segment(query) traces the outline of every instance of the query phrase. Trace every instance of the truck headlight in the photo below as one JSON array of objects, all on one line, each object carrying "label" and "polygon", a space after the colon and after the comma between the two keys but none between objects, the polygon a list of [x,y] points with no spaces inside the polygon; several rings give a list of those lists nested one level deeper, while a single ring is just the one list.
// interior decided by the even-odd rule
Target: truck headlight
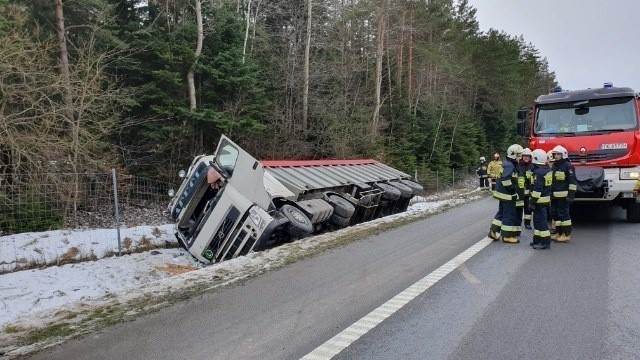
[{"label": "truck headlight", "polygon": [[254,210],[250,210],[249,216],[252,221],[255,225],[257,227],[259,227],[261,220],[262,222],[262,217],[255,211]]},{"label": "truck headlight", "polygon": [[636,169],[621,169],[620,174],[620,179],[623,180],[636,180],[640,178],[640,171]]}]

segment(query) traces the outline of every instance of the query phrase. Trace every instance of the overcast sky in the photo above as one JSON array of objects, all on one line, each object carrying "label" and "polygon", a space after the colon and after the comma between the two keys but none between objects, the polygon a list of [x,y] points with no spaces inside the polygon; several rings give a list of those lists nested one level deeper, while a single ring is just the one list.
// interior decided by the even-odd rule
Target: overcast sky
[{"label": "overcast sky", "polygon": [[482,32],[494,27],[515,36],[523,35],[526,41],[532,43],[548,61],[551,69],[562,87],[567,90],[599,87],[605,82],[613,82],[615,86],[624,86],[633,88],[636,92],[640,92],[640,0],[469,0],[470,5],[477,9],[477,16]]}]

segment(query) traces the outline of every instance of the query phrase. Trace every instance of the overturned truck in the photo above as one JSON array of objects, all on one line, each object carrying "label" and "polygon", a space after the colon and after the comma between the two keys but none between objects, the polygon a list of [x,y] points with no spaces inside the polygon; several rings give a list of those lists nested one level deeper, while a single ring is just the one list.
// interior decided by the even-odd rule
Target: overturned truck
[{"label": "overturned truck", "polygon": [[169,214],[174,223],[175,235],[179,243],[196,258],[205,263],[219,262],[258,251],[314,233],[334,230],[407,210],[411,197],[421,194],[423,189],[421,185],[411,180],[409,175],[373,160],[258,161],[225,136],[221,137],[215,154],[196,156],[187,172],[181,172],[183,182],[169,204]]}]

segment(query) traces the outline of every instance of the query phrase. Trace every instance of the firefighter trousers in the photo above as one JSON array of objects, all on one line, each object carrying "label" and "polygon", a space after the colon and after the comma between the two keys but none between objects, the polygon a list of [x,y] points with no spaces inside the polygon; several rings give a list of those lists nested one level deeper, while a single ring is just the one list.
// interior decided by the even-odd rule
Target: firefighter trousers
[{"label": "firefighter trousers", "polygon": [[499,207],[497,212],[492,223],[490,230],[495,233],[500,232],[503,238],[517,237],[516,214],[516,210],[515,201],[509,201],[499,200]]},{"label": "firefighter trousers", "polygon": [[548,205],[536,205],[533,214],[533,227],[534,229],[533,244],[540,244],[550,246],[551,234],[549,230],[549,226],[547,220],[549,208]]},{"label": "firefighter trousers", "polygon": [[489,187],[489,178],[485,176],[480,176],[479,179],[479,185],[480,189],[488,189]]},{"label": "firefighter trousers", "polygon": [[555,209],[556,213],[554,217],[555,226],[557,234],[562,235],[570,235],[572,230],[572,224],[570,216],[569,205],[565,198],[556,198],[552,200],[552,205],[555,205]]}]

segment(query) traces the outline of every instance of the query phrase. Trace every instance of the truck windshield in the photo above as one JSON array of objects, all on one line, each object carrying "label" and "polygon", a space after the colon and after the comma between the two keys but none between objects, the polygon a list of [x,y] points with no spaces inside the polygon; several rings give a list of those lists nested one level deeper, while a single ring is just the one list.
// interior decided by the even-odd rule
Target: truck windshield
[{"label": "truck windshield", "polygon": [[590,100],[568,103],[546,104],[538,105],[535,118],[534,131],[536,135],[554,134],[559,135],[572,135],[583,132],[607,132],[631,130],[638,127],[634,98],[630,97],[617,98]]},{"label": "truck windshield", "polygon": [[223,171],[227,172],[228,177],[232,176],[239,153],[238,149],[226,140],[223,141],[216,156],[216,162]]}]

